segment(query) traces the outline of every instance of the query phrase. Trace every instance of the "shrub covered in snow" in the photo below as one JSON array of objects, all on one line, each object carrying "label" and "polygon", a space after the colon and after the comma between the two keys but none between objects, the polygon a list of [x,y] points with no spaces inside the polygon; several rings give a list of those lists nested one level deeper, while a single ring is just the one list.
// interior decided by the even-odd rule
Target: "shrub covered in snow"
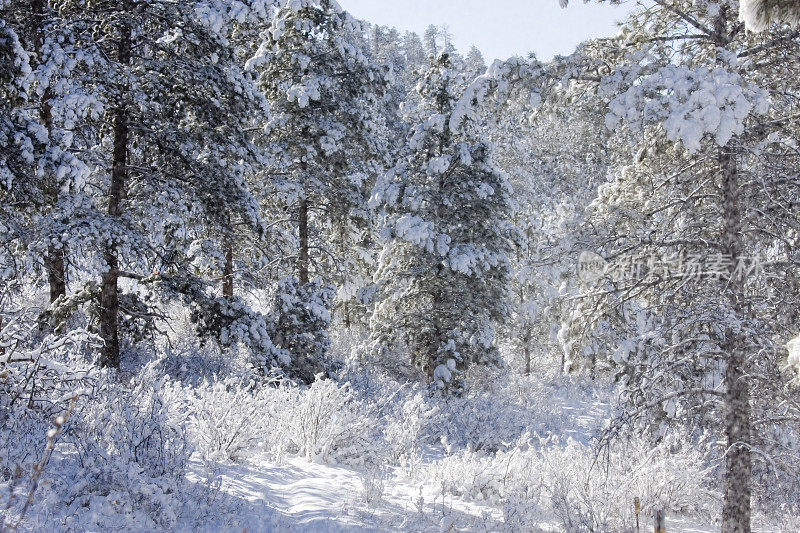
[{"label": "shrub covered in snow", "polygon": [[[30,526],[36,529],[55,520],[66,529],[104,529],[124,527],[134,521],[146,528],[163,528],[174,524],[182,505],[180,491],[191,449],[185,430],[186,412],[180,389],[160,372],[158,360],[147,365],[126,385],[117,376],[85,362],[83,350],[94,338],[84,332],[74,331],[61,338],[46,335],[41,343],[12,343],[5,355],[6,359],[1,378],[0,432],[3,451],[0,467],[0,482],[11,480],[3,505],[8,507],[7,518],[19,516],[30,494],[35,508]],[[55,445],[48,464],[39,462],[51,435]],[[68,418],[62,432],[52,433],[53,420],[56,415]],[[42,473],[42,483],[35,482],[34,462]]]},{"label": "shrub covered in snow", "polygon": [[180,388],[157,371],[158,365],[154,362],[142,369],[128,386],[119,383],[113,375],[105,374],[96,386],[93,398],[78,413],[69,427],[63,443],[77,452],[78,469],[73,472],[74,478],[63,477],[64,489],[71,511],[76,512],[82,507],[100,506],[95,512],[104,513],[103,507],[110,506],[119,511],[139,513],[146,524],[150,521],[161,527],[168,527],[176,520],[180,502],[178,493],[183,483],[192,447],[187,438],[186,422],[187,408]]},{"label": "shrub covered in snow", "polygon": [[277,454],[295,454],[304,456],[307,460],[361,465],[373,462],[378,451],[373,445],[378,424],[364,404],[354,396],[349,384],[338,384],[331,380],[319,380],[306,388],[286,386],[276,389],[271,404],[268,449]]},{"label": "shrub covered in snow", "polygon": [[270,400],[274,398],[276,392],[269,388],[257,388],[253,382],[243,383],[239,379],[227,378],[210,383],[205,382],[198,386],[187,390],[187,394],[192,414],[191,434],[203,456],[212,459],[223,459],[238,460],[253,452],[265,438],[270,418]]},{"label": "shrub covered in snow", "polygon": [[693,514],[716,512],[720,497],[703,482],[712,470],[704,460],[703,450],[683,444],[676,435],[653,447],[644,440],[636,439],[625,445],[616,445],[600,454],[592,447],[571,439],[547,438],[525,435],[508,450],[490,454],[462,450],[432,464],[422,476],[441,484],[451,493],[462,497],[488,501],[502,505],[507,522],[527,530],[546,517],[557,520],[566,531],[606,531],[630,528],[634,520],[631,502],[638,496],[646,513],[659,508],[674,512]]},{"label": "shrub covered in snow", "polygon": [[40,333],[31,313],[23,313],[6,318],[1,337],[5,351],[0,356],[0,452],[0,479],[7,479],[18,469],[28,473],[33,464],[39,460],[44,450],[46,433],[51,426],[52,419],[66,410],[72,397],[88,395],[98,376],[98,369],[84,362],[83,351],[97,342],[95,337],[83,330],[73,330],[63,336],[45,335],[38,342],[30,339],[40,338]]}]

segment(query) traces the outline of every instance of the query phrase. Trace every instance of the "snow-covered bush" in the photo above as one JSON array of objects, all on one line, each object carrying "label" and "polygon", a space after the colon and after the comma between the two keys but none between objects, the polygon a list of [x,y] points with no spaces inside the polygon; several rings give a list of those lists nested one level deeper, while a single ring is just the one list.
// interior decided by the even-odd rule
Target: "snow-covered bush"
[{"label": "snow-covered bush", "polygon": [[357,400],[349,384],[338,384],[331,380],[318,380],[306,388],[284,386],[275,390],[276,401],[271,403],[271,421],[268,446],[274,455],[285,453],[303,455],[307,460],[358,465],[368,464],[376,460],[374,442],[377,424],[361,401]]},{"label": "snow-covered bush", "polygon": [[210,383],[206,382],[187,392],[192,411],[191,435],[204,457],[217,460],[222,459],[239,460],[256,450],[268,430],[269,413],[268,402],[275,397],[275,391],[269,388],[258,389],[253,382],[244,383],[232,377]]},{"label": "snow-covered bush", "polygon": [[398,400],[399,404],[391,414],[386,417],[386,426],[384,430],[384,435],[391,460],[398,462],[408,461],[420,454],[422,446],[425,442],[428,436],[425,431],[428,425],[428,421],[434,408],[428,401],[424,392],[416,391],[416,393],[408,395],[403,399]]},{"label": "snow-covered bush", "polygon": [[0,460],[0,479],[8,479],[15,471],[30,472],[32,465],[40,459],[46,443],[45,433],[51,428],[52,418],[65,412],[72,397],[85,396],[98,375],[98,369],[84,362],[83,351],[96,343],[96,339],[84,330],[71,331],[62,336],[41,335],[31,312],[25,312],[12,316],[6,316],[0,337],[4,351],[0,356]]},{"label": "snow-covered bush", "polygon": [[489,392],[478,393],[434,403],[435,414],[433,419],[435,426],[432,431],[438,430],[449,445],[458,448],[464,447],[473,450],[495,451],[504,448],[524,432],[531,418],[523,403],[513,401],[508,395],[495,395]]},{"label": "snow-covered bush", "polygon": [[0,461],[0,480],[6,480],[19,476],[24,472],[30,472],[34,463],[39,460],[44,451],[45,441],[44,436],[48,428],[46,421],[39,413],[33,412],[24,405],[13,405],[8,401],[9,397],[5,392],[2,399],[3,407],[0,416]]},{"label": "snow-covered bush", "polygon": [[509,376],[503,373],[481,369],[480,375],[468,375],[466,392],[463,396],[429,400],[431,412],[427,415],[425,432],[433,443],[443,438],[454,449],[467,448],[472,450],[489,452],[506,449],[531,427],[543,435],[570,431],[568,412],[562,402],[570,395],[572,402],[579,403],[588,396],[602,393],[603,387],[598,390],[587,390],[584,384],[576,381],[558,380],[543,383],[524,376]]},{"label": "snow-covered bush", "polygon": [[[760,428],[764,441],[779,443],[781,447],[759,456],[753,467],[753,507],[771,520],[776,520],[773,524],[781,526],[781,531],[797,530],[796,524],[800,524],[800,460],[800,430],[794,427],[765,426]],[[790,526],[789,522],[780,524],[777,520],[794,520],[795,526]],[[776,513],[776,509],[780,509],[781,513]]]},{"label": "snow-covered bush", "polygon": [[786,348],[788,351],[788,355],[786,365],[786,370],[792,374],[793,378],[793,383],[800,386],[800,334],[786,344]]},{"label": "snow-covered bush", "polygon": [[121,376],[94,366],[85,359],[97,345],[96,337],[82,330],[68,331],[58,336],[41,332],[30,314],[23,313],[12,318],[7,315],[1,337],[5,350],[0,381],[0,483],[14,477],[3,505],[11,504],[10,515],[20,516],[20,507],[34,491],[33,465],[42,458],[56,416],[68,416],[62,432],[58,433],[53,452],[43,470],[40,483],[24,526],[38,530],[56,522],[66,529],[114,529],[135,522],[145,529],[164,528],[174,523],[182,505],[179,493],[191,449],[187,442],[184,427],[186,411],[180,388],[163,376],[161,362],[157,360],[147,365],[127,384],[120,382]]},{"label": "snow-covered bush", "polygon": [[196,386],[206,381],[210,382],[215,380],[217,376],[229,376],[233,375],[243,378],[253,372],[250,366],[250,352],[235,346],[222,347],[217,343],[203,343],[195,337],[194,327],[183,309],[172,309],[171,316],[175,316],[170,324],[175,333],[171,342],[155,348],[163,373],[175,381],[179,381],[185,385]]},{"label": "snow-covered bush", "polygon": [[188,441],[186,428],[187,408],[180,388],[156,371],[160,364],[156,361],[144,367],[128,386],[119,383],[113,375],[105,374],[99,382],[90,401],[77,414],[68,428],[65,443],[76,450],[79,468],[60,480],[65,484],[60,490],[73,513],[87,506],[94,514],[123,513],[134,513],[150,527],[168,527],[175,522],[180,505],[179,488],[183,483],[187,465],[192,449]]},{"label": "snow-covered bush", "polygon": [[385,473],[381,468],[375,467],[369,467],[360,475],[361,486],[361,490],[359,494],[359,499],[368,504],[372,504],[382,501],[385,487]]},{"label": "snow-covered bush", "polygon": [[719,502],[719,496],[708,488],[705,481],[713,468],[705,461],[704,452],[684,442],[676,435],[665,439],[655,447],[642,439],[634,439],[625,445],[616,444],[598,455],[595,448],[571,439],[524,437],[508,450],[491,455],[463,450],[457,452],[430,466],[420,477],[432,483],[441,484],[452,494],[502,505],[508,523],[527,529],[537,520],[548,517],[558,521],[566,531],[602,531],[624,529],[633,523],[632,500],[638,496],[646,514],[657,508],[686,514],[715,513]]}]

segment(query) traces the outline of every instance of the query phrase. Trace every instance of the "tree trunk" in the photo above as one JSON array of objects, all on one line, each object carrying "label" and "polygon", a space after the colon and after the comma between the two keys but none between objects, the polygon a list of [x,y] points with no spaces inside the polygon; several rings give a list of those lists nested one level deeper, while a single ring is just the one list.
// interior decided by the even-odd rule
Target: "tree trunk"
[{"label": "tree trunk", "polygon": [[[339,245],[339,253],[345,265],[347,264],[345,257],[347,247],[346,246],[346,220],[344,219],[338,221],[339,227],[339,236],[340,240]],[[349,301],[345,301],[343,304],[343,318],[344,326],[348,331],[351,327],[351,322],[349,306]]]},{"label": "tree trunk", "polygon": [[[63,247],[50,244],[48,250],[45,265],[48,276],[51,303],[60,297],[66,295],[66,269],[65,252]],[[48,15],[44,0],[34,0],[31,7],[34,13],[34,43],[37,55],[37,60],[40,64],[43,60],[45,35],[44,24]],[[47,88],[40,99],[39,115],[42,122],[47,129],[49,140],[52,140],[53,121],[50,100],[53,95],[51,88]],[[54,182],[45,184],[44,191],[44,196],[49,206],[54,206],[58,203],[59,186],[55,181],[55,177],[51,176]]]},{"label": "tree trunk", "polygon": [[[101,336],[104,342],[104,346],[101,358],[101,365],[119,369],[120,361],[118,327],[119,304],[118,295],[118,278],[119,270],[116,244],[113,240],[107,245],[104,255],[108,268],[102,277],[100,308]],[[125,101],[125,88],[118,98],[114,112],[113,162],[108,197],[108,214],[114,219],[121,215],[121,202],[124,195],[127,169],[127,160],[129,129],[128,124],[128,110]],[[117,46],[118,60],[121,65],[129,65],[131,56],[131,27],[126,21],[120,28],[120,38]],[[124,2],[124,15],[130,15],[129,2]]]},{"label": "tree trunk", "polygon": [[[45,260],[50,293],[50,302],[52,303],[60,297],[66,295],[66,255],[63,246],[58,246],[51,244],[48,247],[47,256]],[[52,136],[52,128],[53,122],[52,117],[51,106],[49,100],[52,95],[52,91],[48,88],[42,97],[40,104],[40,116],[48,131],[48,136]],[[59,187],[55,182],[46,187],[45,195],[47,199],[47,203],[52,206],[56,205],[58,201]]]},{"label": "tree trunk", "polygon": [[306,285],[309,281],[309,244],[308,221],[308,201],[305,197],[300,200],[298,217],[299,235],[299,252],[297,264],[298,278],[301,285]]},{"label": "tree trunk", "polygon": [[60,297],[66,295],[66,268],[65,264],[66,255],[63,247],[57,247],[51,244],[48,248],[48,256],[46,259],[46,267],[48,275],[48,280],[50,292],[50,302],[52,303]]},{"label": "tree trunk", "polygon": [[[724,348],[727,356],[725,374],[725,431],[727,443],[722,521],[722,533],[749,533],[751,514],[751,418],[750,395],[745,338],[729,329],[725,334]],[[741,317],[744,309],[744,281],[736,272],[737,263],[742,260],[741,223],[742,214],[738,204],[739,187],[738,172],[735,155],[729,148],[721,148],[719,158],[722,180],[721,185],[723,220],[723,245],[726,256],[731,260],[730,278],[725,281],[731,305],[737,317]]]},{"label": "tree trunk", "polygon": [[231,238],[226,238],[224,244],[225,262],[222,281],[222,295],[226,298],[233,298],[233,284],[234,280],[233,267],[233,248]]},{"label": "tree trunk", "polygon": [[523,349],[525,365],[525,371],[524,369],[525,376],[529,376],[531,373],[531,359],[530,342],[529,335],[526,334],[523,338]]},{"label": "tree trunk", "polygon": [[749,447],[751,437],[750,394],[746,369],[746,361],[741,347],[728,345],[729,352],[725,375],[726,386],[725,401],[725,428],[727,447],[725,470],[724,497],[722,528],[722,533],[749,533],[751,512],[751,455]]}]

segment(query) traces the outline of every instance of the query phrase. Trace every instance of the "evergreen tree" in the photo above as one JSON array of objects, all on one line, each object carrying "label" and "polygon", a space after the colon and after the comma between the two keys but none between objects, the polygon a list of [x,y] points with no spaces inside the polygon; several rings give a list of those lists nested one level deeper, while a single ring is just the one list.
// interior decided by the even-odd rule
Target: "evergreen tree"
[{"label": "evergreen tree", "polygon": [[34,266],[42,265],[49,287],[50,303],[66,295],[68,257],[66,250],[81,240],[86,214],[94,212],[93,202],[84,189],[89,170],[85,162],[74,155],[81,148],[75,140],[80,136],[80,124],[89,117],[97,117],[102,111],[102,104],[89,88],[82,86],[77,68],[88,60],[86,51],[77,46],[70,27],[62,23],[57,13],[57,7],[44,0],[31,0],[0,6],[2,15],[19,36],[20,45],[30,57],[30,73],[25,76],[27,108],[35,110],[36,128],[36,149],[31,152],[31,169],[23,178],[26,184],[25,205],[29,216],[35,215],[35,224],[28,226],[25,243]]},{"label": "evergreen tree", "polygon": [[740,17],[751,31],[763,31],[772,23],[779,23],[783,22],[796,25],[800,22],[800,6],[796,1],[790,0],[740,0]]},{"label": "evergreen tree", "polygon": [[473,79],[485,73],[487,66],[482,53],[474,44],[470,49],[465,57],[465,67],[469,78]]},{"label": "evergreen tree", "polygon": [[273,309],[270,318],[270,336],[274,343],[274,348],[269,355],[268,363],[274,360],[282,361],[287,374],[308,384],[313,383],[318,374],[325,374],[326,370],[324,363],[330,344],[328,330],[331,320],[331,310],[335,288],[331,285],[325,285],[319,277],[304,284],[300,284],[298,279],[292,276],[288,276],[281,279],[276,286]]},{"label": "evergreen tree", "polygon": [[608,275],[587,291],[583,312],[573,322],[594,333],[592,345],[615,347],[607,350],[629,388],[629,408],[625,421],[635,423],[683,419],[698,420],[724,438],[724,502],[721,529],[726,532],[750,531],[752,478],[776,465],[760,464],[752,449],[770,450],[783,421],[797,417],[782,370],[787,332],[798,329],[796,312],[786,313],[786,300],[797,280],[795,246],[798,218],[792,206],[798,193],[796,180],[785,180],[782,176],[793,175],[796,158],[781,140],[796,111],[794,98],[768,98],[765,87],[775,94],[796,94],[797,88],[789,69],[797,62],[798,39],[786,30],[778,46],[765,46],[744,32],[734,2],[716,4],[674,0],[637,11],[621,31],[614,73],[604,77],[602,92],[611,97],[608,126],[621,127],[628,160],[622,159],[612,182],[601,187],[593,224],[606,230],[602,255],[613,260]]},{"label": "evergreen tree", "polygon": [[[251,117],[264,112],[266,103],[239,68],[225,37],[214,28],[215,17],[209,17],[208,5],[200,2],[94,2],[90,5],[64,0],[58,10],[83,49],[92,53],[83,74],[107,104],[105,120],[97,122],[88,151],[97,171],[91,179],[104,191],[100,199],[106,214],[88,222],[93,228],[94,243],[101,251],[97,267],[102,273],[98,297],[100,333],[104,341],[101,363],[118,368],[120,361],[120,318],[149,308],[133,293],[121,295],[120,278],[151,283],[165,277],[182,277],[199,283],[188,270],[188,246],[192,239],[207,231],[225,237],[236,220],[258,233],[261,221],[257,203],[249,191],[246,177],[261,158],[248,132]],[[174,281],[162,288],[186,287]]]},{"label": "evergreen tree", "polygon": [[[453,89],[461,83],[459,73],[451,68],[449,54],[441,54],[419,87],[428,116],[412,131],[405,156],[376,185],[371,201],[382,217],[384,244],[375,278],[377,289],[376,302],[371,321],[371,352],[378,361],[402,371],[410,365],[428,382],[441,389],[461,390],[463,373],[473,364],[493,365],[498,362],[493,323],[507,314],[506,300],[512,228],[510,223],[511,191],[507,178],[492,162],[490,145],[478,137],[475,124],[454,108],[460,94]],[[409,353],[410,361],[396,360],[403,353]]]},{"label": "evergreen tree", "polygon": [[516,364],[527,373],[544,373],[568,369],[575,361],[568,360],[558,341],[558,332],[569,313],[580,284],[575,275],[575,265],[581,251],[598,249],[593,228],[586,224],[587,208],[596,196],[598,185],[604,183],[608,167],[608,145],[610,133],[604,126],[605,108],[603,100],[578,82],[568,81],[541,92],[517,91],[499,107],[491,110],[489,131],[497,147],[497,161],[509,174],[515,193],[515,223],[523,234],[512,258],[513,272],[510,288],[513,295],[512,315],[503,328]]},{"label": "evergreen tree", "polygon": [[441,43],[439,38],[440,34],[440,28],[432,23],[426,29],[424,33],[423,39],[425,51],[429,59],[430,57],[438,57],[441,50]]},{"label": "evergreen tree", "polygon": [[[3,326],[3,319],[10,295],[22,276],[18,263],[18,256],[24,248],[23,238],[32,213],[26,213],[26,197],[38,192],[27,177],[34,171],[33,165],[36,137],[31,136],[31,132],[42,131],[41,127],[27,110],[30,70],[29,56],[22,47],[16,33],[6,25],[6,21],[0,17],[0,200],[4,207],[0,212],[0,234],[3,240],[0,249],[0,331]],[[0,355],[5,354],[5,348],[0,346]]]},{"label": "evergreen tree", "polygon": [[[355,41],[354,35],[360,33],[360,24],[345,12],[332,0],[289,1],[277,11],[257,53],[248,63],[248,68],[257,72],[259,85],[270,102],[273,115],[267,126],[269,149],[275,158],[276,172],[282,177],[271,184],[295,216],[297,239],[296,275],[302,284],[309,282],[311,269],[321,261],[312,251],[321,252],[324,259],[330,252],[326,237],[340,233],[343,225],[350,226],[363,212],[373,177],[386,151],[386,134],[379,108],[385,82],[385,71],[374,65]],[[316,268],[321,275],[325,268]]]}]

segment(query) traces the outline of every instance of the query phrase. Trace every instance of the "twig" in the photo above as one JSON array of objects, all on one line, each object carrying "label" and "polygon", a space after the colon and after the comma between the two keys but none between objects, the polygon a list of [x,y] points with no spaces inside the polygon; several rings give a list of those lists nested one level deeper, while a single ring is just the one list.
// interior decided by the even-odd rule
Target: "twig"
[{"label": "twig", "polygon": [[56,438],[62,433],[64,425],[75,406],[77,396],[73,396],[67,409],[63,414],[56,417],[53,423],[54,427],[47,431],[47,443],[44,454],[38,463],[34,466],[30,489],[20,515],[16,523],[5,522],[2,526],[2,531],[6,532],[16,532],[24,519],[28,510],[34,498],[35,493],[38,487],[40,477],[52,454]]}]

